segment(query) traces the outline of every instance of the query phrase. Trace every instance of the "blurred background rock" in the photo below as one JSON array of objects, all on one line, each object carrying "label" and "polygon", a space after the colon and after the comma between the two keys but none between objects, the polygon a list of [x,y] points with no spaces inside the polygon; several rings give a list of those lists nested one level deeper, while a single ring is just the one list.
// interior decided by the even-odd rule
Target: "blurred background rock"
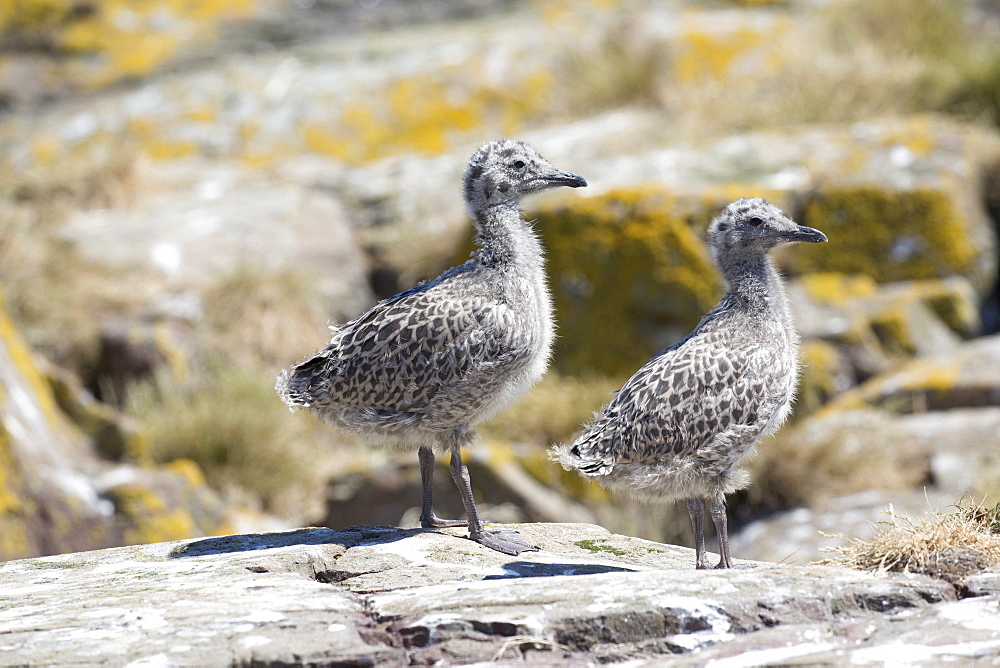
[{"label": "blurred background rock", "polygon": [[[596,521],[615,531],[661,540],[688,541],[684,509],[634,506],[546,461],[547,444],[570,438],[633,369],[684,334],[717,299],[721,288],[702,241],[704,226],[727,201],[761,194],[831,238],[823,247],[794,247],[780,257],[803,338],[805,370],[793,422],[758,448],[752,487],[732,499],[733,551],[740,557],[803,562],[840,543],[818,532],[865,535],[887,504],[921,513],[970,495],[991,505],[1000,501],[1000,311],[997,293],[997,220],[1000,216],[1000,2],[993,0],[584,1],[526,0],[7,0],[0,10],[0,559],[297,524],[413,524],[420,491],[415,458],[363,450],[306,416],[288,414],[272,391],[275,372],[320,347],[329,321],[338,322],[464,258],[471,240],[458,185],[467,156],[482,142],[506,134],[526,139],[554,162],[587,176],[588,190],[534,200],[530,212],[546,244],[560,336],[551,373],[522,401],[484,427],[485,444],[468,455],[486,518],[498,521]],[[442,461],[441,514],[462,512]]]}]

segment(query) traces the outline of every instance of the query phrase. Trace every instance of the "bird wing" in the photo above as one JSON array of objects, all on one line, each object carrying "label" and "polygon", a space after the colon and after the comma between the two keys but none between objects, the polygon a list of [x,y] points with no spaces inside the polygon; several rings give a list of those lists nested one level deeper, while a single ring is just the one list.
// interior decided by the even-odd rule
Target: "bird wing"
[{"label": "bird wing", "polygon": [[652,462],[672,454],[692,453],[710,444],[718,434],[741,427],[759,424],[762,400],[761,379],[755,371],[758,365],[739,348],[734,348],[726,330],[698,330],[651,360],[632,376],[592,424],[578,438],[570,451],[580,459],[580,471],[592,475],[602,475],[609,472],[618,462]]},{"label": "bird wing", "polygon": [[446,280],[418,286],[382,302],[363,315],[337,329],[329,347],[292,369],[288,383],[289,395],[301,397],[301,405],[323,404],[391,411],[423,412],[441,392],[473,376],[485,374],[527,355],[527,347],[510,335],[515,329],[513,311],[494,297],[473,289],[471,283],[462,284],[460,273]]}]

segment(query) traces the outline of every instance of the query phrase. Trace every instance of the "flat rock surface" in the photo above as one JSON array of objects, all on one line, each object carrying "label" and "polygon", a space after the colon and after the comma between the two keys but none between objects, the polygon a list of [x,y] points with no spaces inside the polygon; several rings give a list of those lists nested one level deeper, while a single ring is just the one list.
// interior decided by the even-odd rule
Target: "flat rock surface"
[{"label": "flat rock surface", "polygon": [[[977,576],[978,597],[959,601],[954,586],[925,576],[871,574],[833,566],[790,566],[744,561],[731,571],[695,571],[693,550],[612,534],[599,527],[581,524],[524,524],[513,527],[542,550],[510,558],[466,540],[464,530],[405,530],[383,527],[299,530],[280,533],[240,535],[137,546],[0,563],[0,651],[6,664],[218,665],[236,663],[345,663],[349,665],[465,664],[521,657],[536,665],[581,665],[652,660],[666,653],[698,663],[711,656],[726,662],[746,651],[839,662],[859,657],[886,656],[887,648],[918,633],[929,657],[1000,657],[1000,625],[982,620],[996,619],[997,595],[990,576]],[[799,654],[781,654],[790,638],[798,638]]]}]

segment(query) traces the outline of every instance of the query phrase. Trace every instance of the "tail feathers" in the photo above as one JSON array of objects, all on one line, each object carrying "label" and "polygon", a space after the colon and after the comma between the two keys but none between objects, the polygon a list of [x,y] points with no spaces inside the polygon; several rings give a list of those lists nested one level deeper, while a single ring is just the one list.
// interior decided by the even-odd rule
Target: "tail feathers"
[{"label": "tail feathers", "polygon": [[276,393],[289,408],[293,412],[299,408],[307,408],[313,404],[313,400],[310,395],[308,379],[284,369],[276,378],[275,389]]},{"label": "tail feathers", "polygon": [[609,456],[595,456],[596,453],[588,453],[582,450],[579,442],[570,445],[566,444],[554,445],[549,452],[549,458],[553,461],[558,461],[565,470],[575,470],[586,476],[601,476],[610,473],[613,469],[616,462],[616,458]]}]

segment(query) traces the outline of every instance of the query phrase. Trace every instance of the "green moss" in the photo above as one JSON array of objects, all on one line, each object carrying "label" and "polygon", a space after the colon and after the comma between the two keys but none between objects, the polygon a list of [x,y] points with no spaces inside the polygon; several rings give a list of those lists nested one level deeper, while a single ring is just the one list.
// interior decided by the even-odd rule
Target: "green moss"
[{"label": "green moss", "polygon": [[830,244],[799,248],[786,264],[793,273],[834,272],[866,275],[879,282],[887,282],[970,274],[977,259],[977,252],[970,236],[969,223],[954,205],[949,195],[942,191],[925,189],[899,191],[863,186],[826,188],[815,194],[805,205],[802,223],[826,232]]},{"label": "green moss", "polygon": [[625,550],[593,540],[581,540],[574,543],[577,547],[584,549],[593,553],[604,552],[619,556],[624,556],[629,553]]},{"label": "green moss", "polygon": [[533,213],[547,245],[554,303],[560,330],[555,346],[555,367],[571,375],[590,370],[614,376],[629,374],[659,350],[682,337],[716,301],[722,289],[701,236],[703,226],[712,215],[708,210],[693,214],[677,214],[675,200],[669,193],[658,189],[617,190],[599,197],[568,200]]}]

